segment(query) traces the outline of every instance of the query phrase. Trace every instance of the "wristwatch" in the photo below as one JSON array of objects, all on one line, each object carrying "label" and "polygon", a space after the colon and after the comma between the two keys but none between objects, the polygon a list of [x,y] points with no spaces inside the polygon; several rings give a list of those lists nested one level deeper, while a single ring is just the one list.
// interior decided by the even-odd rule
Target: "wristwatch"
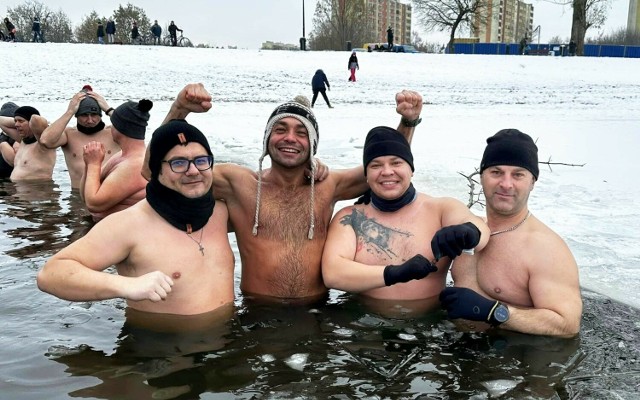
[{"label": "wristwatch", "polygon": [[422,122],[422,118],[419,117],[414,120],[409,120],[403,117],[401,118],[401,122],[404,126],[409,127],[414,127],[421,123]]},{"label": "wristwatch", "polygon": [[500,302],[497,302],[490,316],[489,320],[490,324],[496,326],[508,321],[510,314],[508,307],[504,304]]}]

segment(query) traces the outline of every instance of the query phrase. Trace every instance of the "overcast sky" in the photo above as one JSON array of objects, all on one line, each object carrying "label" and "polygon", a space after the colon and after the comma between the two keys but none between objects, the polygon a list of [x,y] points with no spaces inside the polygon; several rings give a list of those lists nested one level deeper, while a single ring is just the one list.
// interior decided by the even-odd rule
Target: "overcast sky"
[{"label": "overcast sky", "polygon": [[[312,19],[315,8],[316,0],[187,0],[181,1],[131,0],[130,3],[145,10],[151,20],[157,19],[163,28],[172,19],[194,43],[206,43],[216,46],[237,46],[241,48],[260,48],[262,43],[267,40],[288,43],[297,44],[302,34],[302,4],[305,3],[305,29],[307,38],[312,28]],[[529,0],[534,6],[534,27],[541,25],[541,42],[545,42],[554,35],[567,39],[570,35],[572,9],[568,6],[560,6],[541,0]],[[94,9],[101,16],[109,17],[120,4],[126,7],[127,1],[103,0],[96,2],[82,2],[75,0],[40,0],[54,11],[61,9],[67,14],[75,26]],[[608,33],[622,27],[626,27],[629,0],[612,0],[612,8],[604,32]],[[446,41],[447,35],[439,33],[429,34],[423,32],[422,36],[429,41],[438,43]],[[0,9],[4,15],[8,7],[14,7],[22,2],[0,0]],[[596,30],[589,30],[588,37],[596,36]],[[415,20],[413,30],[422,31]]]}]

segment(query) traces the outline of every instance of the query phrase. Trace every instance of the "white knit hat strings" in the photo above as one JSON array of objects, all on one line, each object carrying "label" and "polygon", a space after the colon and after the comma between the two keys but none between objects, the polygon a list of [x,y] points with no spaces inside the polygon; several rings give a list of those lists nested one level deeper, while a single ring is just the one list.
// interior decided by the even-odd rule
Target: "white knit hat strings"
[{"label": "white knit hat strings", "polygon": [[288,102],[277,107],[272,114],[266,126],[263,141],[263,152],[259,160],[258,178],[255,216],[252,233],[255,237],[258,233],[259,215],[261,200],[262,166],[264,159],[268,153],[268,144],[273,127],[279,120],[290,117],[295,118],[301,122],[307,130],[309,139],[310,150],[309,159],[311,166],[310,220],[310,225],[308,233],[308,240],[313,239],[314,234],[315,222],[314,207],[315,209],[314,179],[316,172],[316,163],[314,159],[314,155],[317,151],[318,139],[318,129],[316,121],[312,111],[304,105],[297,102]]}]

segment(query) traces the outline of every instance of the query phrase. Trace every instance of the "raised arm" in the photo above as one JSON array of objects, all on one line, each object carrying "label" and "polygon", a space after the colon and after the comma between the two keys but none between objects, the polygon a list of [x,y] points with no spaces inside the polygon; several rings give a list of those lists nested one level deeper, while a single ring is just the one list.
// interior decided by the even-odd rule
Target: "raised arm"
[{"label": "raised arm", "polygon": [[0,151],[1,155],[8,164],[12,166],[14,165],[14,160],[16,152],[16,151],[13,146],[6,142],[1,142],[0,145]]},{"label": "raised arm", "polygon": [[73,96],[69,103],[68,107],[62,116],[52,123],[41,132],[40,141],[43,145],[51,149],[66,145],[68,141],[68,139],[65,131],[67,126],[78,110],[80,103],[88,94],[82,91]]},{"label": "raised arm", "polygon": [[126,220],[131,218],[126,214],[109,216],[92,228],[86,235],[59,252],[49,259],[37,275],[37,284],[41,290],[66,300],[75,301],[91,301],[115,298],[124,298],[128,300],[144,300],[159,301],[167,296],[174,282],[169,277],[158,270],[138,277],[127,277],[102,271],[112,265],[123,262],[130,254],[135,244],[131,230],[136,229]]},{"label": "raised arm", "polygon": [[7,135],[16,141],[20,141],[21,138],[15,127],[15,122],[14,118],[10,117],[0,116],[0,130],[4,131]]}]

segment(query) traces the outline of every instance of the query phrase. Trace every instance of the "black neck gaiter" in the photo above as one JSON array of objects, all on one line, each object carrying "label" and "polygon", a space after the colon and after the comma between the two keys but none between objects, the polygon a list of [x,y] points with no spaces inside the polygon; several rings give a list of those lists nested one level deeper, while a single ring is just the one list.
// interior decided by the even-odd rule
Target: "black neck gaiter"
[{"label": "black neck gaiter", "polygon": [[[377,209],[384,212],[393,212],[398,210],[414,201],[417,196],[416,190],[411,183],[410,186],[404,194],[398,198],[390,200],[386,200],[381,198],[371,191],[371,190],[361,198],[360,198],[356,204],[362,203],[367,204],[371,201],[373,206]],[[368,194],[369,198],[366,198]]]},{"label": "black neck gaiter", "polygon": [[[177,192],[164,186],[156,179],[151,179],[146,187],[146,199],[153,209],[163,218],[173,226],[178,229],[188,233],[197,231],[204,227],[213,213],[215,202],[212,189],[202,196],[197,198],[188,198]],[[189,226],[192,228],[189,232]]]},{"label": "black neck gaiter", "polygon": [[78,124],[77,125],[77,130],[84,134],[89,135],[95,134],[96,133],[104,129],[105,125],[104,121],[100,121],[95,127],[88,127]]},{"label": "black neck gaiter", "polygon": [[36,142],[37,140],[35,136],[31,136],[22,139],[22,143],[27,144],[32,144]]}]

